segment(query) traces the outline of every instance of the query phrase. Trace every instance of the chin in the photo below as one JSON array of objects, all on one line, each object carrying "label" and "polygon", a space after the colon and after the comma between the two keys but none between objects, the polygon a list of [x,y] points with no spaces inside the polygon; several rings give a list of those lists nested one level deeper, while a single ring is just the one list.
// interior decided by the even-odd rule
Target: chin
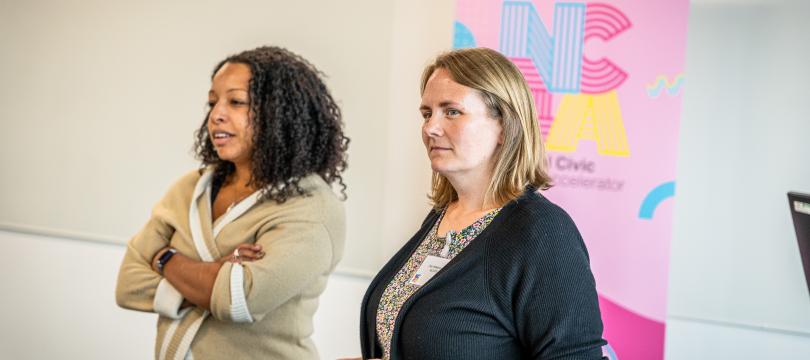
[{"label": "chin", "polygon": [[446,174],[448,171],[449,170],[448,167],[443,164],[438,164],[432,163],[431,166],[432,171],[433,171],[442,175]]},{"label": "chin", "polygon": [[233,162],[235,156],[227,152],[217,152],[218,158],[224,161],[228,161]]}]

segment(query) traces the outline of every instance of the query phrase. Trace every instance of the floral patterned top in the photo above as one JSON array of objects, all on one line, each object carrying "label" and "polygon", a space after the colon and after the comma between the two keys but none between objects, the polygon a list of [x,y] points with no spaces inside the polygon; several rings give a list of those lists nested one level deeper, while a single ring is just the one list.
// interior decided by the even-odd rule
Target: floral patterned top
[{"label": "floral patterned top", "polygon": [[[419,245],[409,259],[387,286],[382,294],[377,312],[376,329],[379,340],[384,353],[382,358],[386,360],[390,358],[390,348],[393,331],[397,317],[402,306],[421,286],[413,283],[411,280],[421,265],[429,255],[443,257],[450,260],[456,256],[476,237],[488,226],[501,209],[496,209],[488,213],[457,233],[451,230],[449,234],[451,238],[448,251],[446,247],[446,237],[437,235],[438,227],[446,211],[446,207],[425,238]],[[444,251],[448,256],[442,256]]]}]

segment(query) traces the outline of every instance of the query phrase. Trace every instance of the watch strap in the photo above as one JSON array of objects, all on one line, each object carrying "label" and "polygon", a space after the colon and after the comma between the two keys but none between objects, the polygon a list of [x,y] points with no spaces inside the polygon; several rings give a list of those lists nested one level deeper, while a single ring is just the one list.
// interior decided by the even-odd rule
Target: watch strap
[{"label": "watch strap", "polygon": [[157,268],[158,272],[162,275],[164,270],[165,265],[168,263],[171,258],[175,255],[177,251],[173,248],[170,248],[162,254],[159,258],[157,262]]}]

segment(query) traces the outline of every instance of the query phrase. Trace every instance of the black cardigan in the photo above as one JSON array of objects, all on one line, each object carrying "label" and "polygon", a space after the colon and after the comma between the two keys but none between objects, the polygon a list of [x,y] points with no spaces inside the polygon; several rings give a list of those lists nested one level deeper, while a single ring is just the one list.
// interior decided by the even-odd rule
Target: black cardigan
[{"label": "black cardigan", "polygon": [[[391,344],[391,359],[465,359],[602,359],[601,347],[607,343],[602,338],[603,329],[594,282],[585,245],[572,219],[560,208],[530,189],[520,198],[507,204],[479,236],[404,303],[397,318]],[[362,303],[360,329],[363,359],[383,357],[375,330],[378,305],[384,289],[413,253],[439,216],[439,212],[431,211],[418,231],[381,270],[370,284]]]}]

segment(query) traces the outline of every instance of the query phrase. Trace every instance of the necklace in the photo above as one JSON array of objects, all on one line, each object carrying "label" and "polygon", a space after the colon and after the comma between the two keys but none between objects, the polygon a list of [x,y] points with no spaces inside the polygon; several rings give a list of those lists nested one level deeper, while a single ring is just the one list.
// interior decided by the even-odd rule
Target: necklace
[{"label": "necklace", "polygon": [[236,185],[234,185],[234,189],[231,203],[227,208],[225,212],[227,213],[231,211],[234,207],[248,196],[251,192],[249,187],[245,187],[248,191],[244,194],[239,193],[241,192],[236,188]]}]

